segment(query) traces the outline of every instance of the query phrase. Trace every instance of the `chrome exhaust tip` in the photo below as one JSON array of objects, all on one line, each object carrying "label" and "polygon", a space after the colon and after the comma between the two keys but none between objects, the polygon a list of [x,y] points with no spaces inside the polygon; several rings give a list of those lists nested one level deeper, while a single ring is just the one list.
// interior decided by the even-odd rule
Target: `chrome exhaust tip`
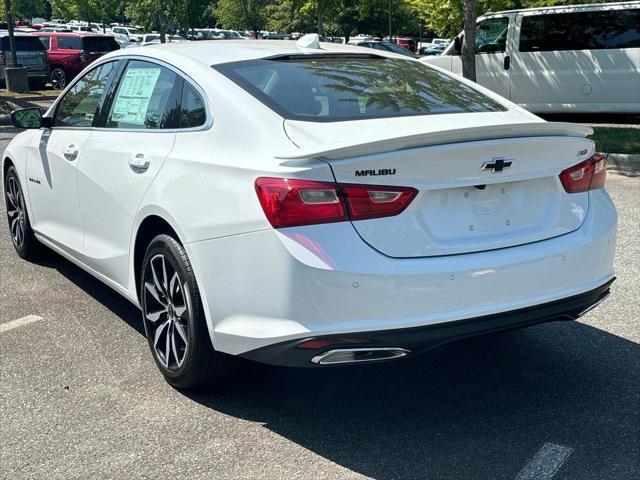
[{"label": "chrome exhaust tip", "polygon": [[336,349],[325,352],[312,358],[311,362],[316,364],[323,365],[369,362],[388,360],[404,357],[411,353],[411,351],[403,348],[395,347],[374,347],[372,348],[364,348]]}]

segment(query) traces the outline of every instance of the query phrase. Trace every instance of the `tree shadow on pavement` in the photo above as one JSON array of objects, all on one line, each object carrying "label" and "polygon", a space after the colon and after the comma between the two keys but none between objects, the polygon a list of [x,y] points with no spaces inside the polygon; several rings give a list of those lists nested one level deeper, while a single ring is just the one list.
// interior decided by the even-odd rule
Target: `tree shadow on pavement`
[{"label": "tree shadow on pavement", "polygon": [[240,377],[216,393],[189,395],[193,400],[225,414],[264,424],[266,428],[350,470],[378,479],[409,478],[458,479],[512,479],[546,442],[575,449],[563,471],[562,478],[638,478],[638,417],[640,409],[640,348],[634,343],[577,322],[557,322],[521,330],[451,343],[412,359],[385,364],[323,369],[290,369],[253,365],[240,371]]}]

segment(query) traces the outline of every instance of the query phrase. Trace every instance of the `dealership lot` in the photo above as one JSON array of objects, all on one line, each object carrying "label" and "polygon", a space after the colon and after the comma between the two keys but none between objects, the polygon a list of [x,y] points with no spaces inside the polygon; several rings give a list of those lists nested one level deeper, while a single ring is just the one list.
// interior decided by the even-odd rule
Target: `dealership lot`
[{"label": "dealership lot", "polygon": [[[587,479],[639,477],[640,389],[640,299],[637,292],[640,273],[640,178],[632,172],[611,173],[606,184],[619,210],[620,220],[616,263],[618,279],[607,302],[578,322],[552,324],[455,343],[403,362],[342,369],[293,370],[255,365],[240,365],[237,377],[224,391],[186,395],[169,388],[154,365],[143,335],[139,312],[125,300],[70,263],[52,253],[37,263],[22,262],[12,250],[4,219],[0,228],[0,469],[0,478],[127,478],[164,476],[200,478],[407,478],[512,479],[553,478]],[[0,128],[0,152],[6,147],[13,131]]]}]

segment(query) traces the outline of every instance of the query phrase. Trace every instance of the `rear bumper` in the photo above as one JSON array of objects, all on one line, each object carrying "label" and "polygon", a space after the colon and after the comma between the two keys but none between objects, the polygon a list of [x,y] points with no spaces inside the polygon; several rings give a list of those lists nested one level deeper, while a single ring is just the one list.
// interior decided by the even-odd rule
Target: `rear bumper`
[{"label": "rear bumper", "polygon": [[292,340],[246,352],[240,356],[254,361],[281,366],[302,367],[313,367],[319,365],[313,360],[331,351],[355,348],[360,350],[375,349],[403,349],[410,355],[421,353],[457,339],[526,327],[542,323],[561,320],[575,320],[605,299],[609,295],[610,287],[615,279],[611,279],[604,284],[588,292],[568,298],[535,306],[492,315],[414,328],[350,333],[346,335],[332,335],[312,338],[325,341],[321,348],[312,349],[299,347],[309,338]]},{"label": "rear bumper", "polygon": [[[278,230],[267,230],[184,244],[197,279],[213,345],[219,351],[235,355],[251,355],[260,349],[310,338],[357,335],[362,337],[363,332],[411,331],[415,329],[445,327],[453,322],[470,321],[560,302],[592,291],[612,281],[617,218],[614,206],[604,189],[590,192],[590,205],[582,227],[575,231],[555,238],[520,246],[476,253],[425,258],[397,259],[384,256],[364,243],[350,223],[346,222]],[[551,315],[537,315],[535,322],[564,315],[562,308]]]}]

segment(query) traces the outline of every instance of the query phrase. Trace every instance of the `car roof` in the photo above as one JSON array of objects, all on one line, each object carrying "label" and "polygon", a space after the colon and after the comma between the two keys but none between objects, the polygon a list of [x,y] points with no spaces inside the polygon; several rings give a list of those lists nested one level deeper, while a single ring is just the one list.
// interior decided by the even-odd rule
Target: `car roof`
[{"label": "car roof", "polygon": [[489,11],[482,15],[482,18],[508,13],[518,13],[542,11],[549,12],[557,11],[576,10],[586,9],[591,10],[595,10],[603,8],[617,7],[617,6],[638,8],[638,2],[634,1],[630,2],[618,2],[604,3],[582,4],[570,4],[558,5],[535,7],[523,9],[517,9],[498,11]]},{"label": "car roof", "polygon": [[[212,40],[210,41],[186,42],[151,45],[145,48],[145,55],[162,59],[169,56],[178,55],[207,66],[238,61],[242,61],[290,55],[347,53],[372,54],[371,50],[350,45],[329,43],[321,43],[321,49],[312,49],[298,47],[295,41],[277,40],[230,40],[220,41]],[[125,50],[121,50],[112,53],[109,57],[133,55]],[[389,57],[398,58],[396,54],[390,54]]]}]

